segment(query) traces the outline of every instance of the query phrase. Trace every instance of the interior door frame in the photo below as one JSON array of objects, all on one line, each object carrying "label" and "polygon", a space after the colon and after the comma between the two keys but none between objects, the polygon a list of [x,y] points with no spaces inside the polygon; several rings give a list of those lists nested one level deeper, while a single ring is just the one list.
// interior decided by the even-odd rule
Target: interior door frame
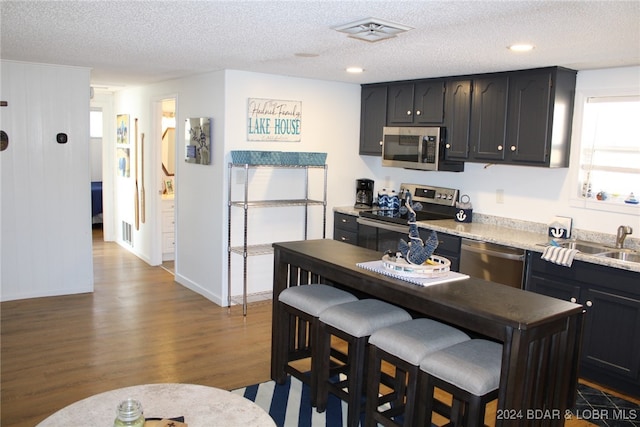
[{"label": "interior door frame", "polygon": [[[180,133],[178,128],[180,124],[178,118],[178,95],[174,93],[161,96],[153,99],[152,104],[152,129],[151,131],[153,144],[147,146],[152,154],[148,159],[152,159],[152,165],[148,160],[146,165],[152,173],[152,179],[146,182],[154,182],[153,192],[146,192],[153,194],[155,219],[154,244],[151,251],[154,265],[161,265],[163,261],[163,253],[162,246],[163,242],[162,205],[163,179],[162,162],[162,149],[161,145],[162,137],[162,129],[163,101],[169,99],[173,99],[175,103],[174,113],[176,120],[176,136],[174,157],[176,161],[174,173],[174,205],[175,227],[174,234],[176,243],[179,232],[177,227],[178,221],[178,199],[179,197],[177,189],[178,173],[178,149],[179,141],[177,137]],[[175,247],[174,259],[175,271],[177,271],[178,253],[176,244]]]}]

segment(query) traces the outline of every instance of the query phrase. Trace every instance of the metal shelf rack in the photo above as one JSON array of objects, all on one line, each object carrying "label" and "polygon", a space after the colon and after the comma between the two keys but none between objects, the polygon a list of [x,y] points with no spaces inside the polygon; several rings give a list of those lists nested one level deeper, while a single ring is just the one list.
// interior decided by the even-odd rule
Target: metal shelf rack
[{"label": "metal shelf rack", "polygon": [[[327,177],[328,165],[264,165],[228,163],[229,172],[228,181],[228,304],[230,308],[232,301],[231,291],[232,279],[231,275],[232,254],[243,255],[243,293],[242,297],[243,315],[247,315],[247,283],[248,257],[252,256],[273,254],[272,243],[248,245],[248,218],[250,209],[295,206],[304,206],[304,241],[308,235],[308,207],[313,206],[322,206],[323,212],[322,219],[322,237],[326,238]],[[284,169],[295,169],[304,170],[304,185],[305,193],[303,199],[263,200],[249,200],[249,170],[259,168]],[[309,200],[309,169],[324,169],[323,200]],[[232,222],[232,210],[235,207],[244,209],[243,245],[232,246],[231,226]],[[241,168],[245,170],[244,183],[244,194],[242,200],[233,200],[232,195],[233,168]]]}]

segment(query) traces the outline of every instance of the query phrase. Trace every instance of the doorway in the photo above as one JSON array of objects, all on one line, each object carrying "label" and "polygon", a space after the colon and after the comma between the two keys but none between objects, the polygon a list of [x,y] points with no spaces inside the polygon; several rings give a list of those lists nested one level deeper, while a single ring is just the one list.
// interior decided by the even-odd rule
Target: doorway
[{"label": "doorway", "polygon": [[161,101],[161,174],[162,179],[161,204],[162,216],[161,214],[162,230],[162,267],[175,274],[175,238],[176,232],[175,228],[176,172],[176,98],[166,98]]},{"label": "doorway", "polygon": [[96,107],[91,107],[89,116],[90,134],[90,143],[89,147],[90,167],[91,194],[92,214],[92,227],[101,229],[103,225],[103,153],[103,113],[102,108]]}]

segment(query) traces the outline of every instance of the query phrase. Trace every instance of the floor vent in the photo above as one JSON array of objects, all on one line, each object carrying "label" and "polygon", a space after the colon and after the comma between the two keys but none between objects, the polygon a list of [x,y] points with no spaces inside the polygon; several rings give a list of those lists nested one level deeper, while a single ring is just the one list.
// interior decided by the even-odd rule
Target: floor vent
[{"label": "floor vent", "polygon": [[133,246],[132,224],[122,221],[122,239],[123,241],[131,246]]}]

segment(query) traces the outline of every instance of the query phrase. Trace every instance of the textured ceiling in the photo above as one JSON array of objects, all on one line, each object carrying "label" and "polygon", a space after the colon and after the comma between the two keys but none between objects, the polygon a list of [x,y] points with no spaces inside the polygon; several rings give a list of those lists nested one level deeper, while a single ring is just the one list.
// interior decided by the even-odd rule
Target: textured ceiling
[{"label": "textured ceiling", "polygon": [[[93,86],[119,87],[145,84],[222,69],[231,69],[354,83],[365,83],[559,65],[579,70],[640,65],[640,1],[240,1],[10,1],[0,0],[0,58],[14,60],[91,67]],[[331,28],[370,17],[379,18],[415,28],[395,38],[374,43],[353,39]],[[527,54],[514,54],[506,49],[507,44],[531,42],[537,47]],[[366,69],[362,75],[348,75],[345,67],[358,65]]]}]

